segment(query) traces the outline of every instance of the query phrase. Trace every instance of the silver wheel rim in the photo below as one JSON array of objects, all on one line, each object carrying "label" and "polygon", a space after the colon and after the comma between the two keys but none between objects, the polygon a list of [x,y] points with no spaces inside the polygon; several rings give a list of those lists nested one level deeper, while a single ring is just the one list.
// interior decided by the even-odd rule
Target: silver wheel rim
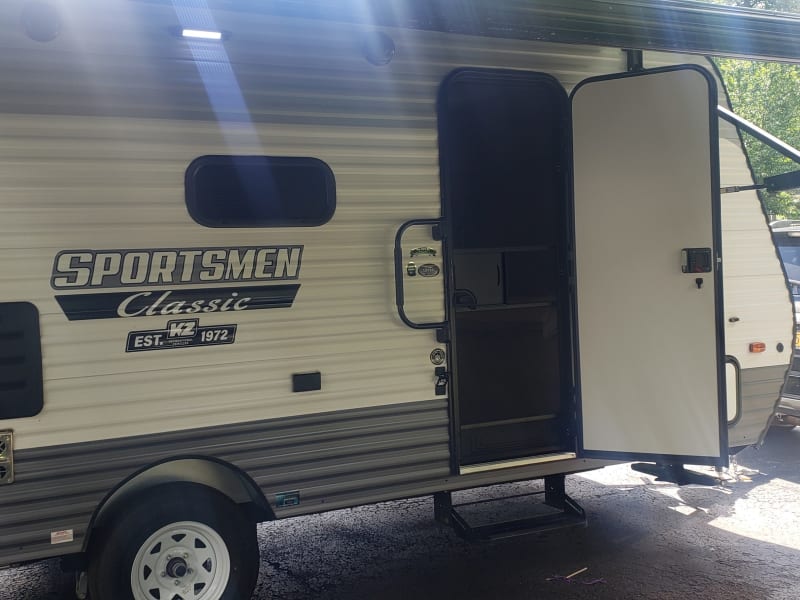
[{"label": "silver wheel rim", "polygon": [[226,544],[216,531],[203,523],[187,521],[170,524],[153,533],[140,547],[134,559],[131,574],[131,586],[134,600],[219,600],[224,592],[230,576],[230,557]]}]

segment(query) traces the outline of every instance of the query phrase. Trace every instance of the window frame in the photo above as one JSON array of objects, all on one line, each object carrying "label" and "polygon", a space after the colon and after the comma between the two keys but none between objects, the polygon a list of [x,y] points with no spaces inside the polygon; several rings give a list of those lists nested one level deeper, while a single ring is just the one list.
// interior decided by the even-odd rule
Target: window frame
[{"label": "window frame", "polygon": [[[211,228],[272,228],[295,227],[317,227],[325,224],[331,220],[336,210],[336,183],[334,174],[329,165],[320,159],[312,157],[300,157],[253,155],[227,155],[216,154],[200,156],[191,161],[185,172],[184,185],[186,207],[191,218],[200,225]],[[205,166],[238,165],[246,166],[265,163],[270,167],[316,167],[322,171],[325,183],[325,213],[314,219],[291,219],[283,218],[258,221],[250,224],[228,224],[207,218],[202,213],[197,194],[198,190],[195,180],[199,171]]]}]

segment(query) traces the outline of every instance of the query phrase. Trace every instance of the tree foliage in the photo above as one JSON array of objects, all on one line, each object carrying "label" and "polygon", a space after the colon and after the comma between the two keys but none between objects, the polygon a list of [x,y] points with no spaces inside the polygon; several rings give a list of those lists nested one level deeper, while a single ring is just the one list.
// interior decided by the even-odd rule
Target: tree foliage
[{"label": "tree foliage", "polygon": [[783,12],[800,12],[800,0],[709,0],[714,3],[740,7]]},{"label": "tree foliage", "polygon": [[[800,148],[800,65],[729,59],[717,59],[716,61],[727,89],[733,110],[738,114],[795,148]],[[757,179],[798,169],[800,166],[745,133],[744,141],[752,167]],[[800,218],[800,211],[797,202],[800,197],[795,193],[782,192],[773,194],[764,193],[763,197],[768,211],[773,217]],[[712,0],[716,3],[749,8],[787,12],[800,12],[800,0]]]},{"label": "tree foliage", "polygon": [[[734,111],[748,120],[792,146],[800,148],[800,65],[726,59],[718,59],[717,63],[726,86]],[[791,160],[746,134],[744,140],[750,161],[757,179],[790,171],[800,167]],[[800,211],[795,203],[796,197],[787,191],[774,194],[763,194],[768,212],[777,217],[800,218]]]}]

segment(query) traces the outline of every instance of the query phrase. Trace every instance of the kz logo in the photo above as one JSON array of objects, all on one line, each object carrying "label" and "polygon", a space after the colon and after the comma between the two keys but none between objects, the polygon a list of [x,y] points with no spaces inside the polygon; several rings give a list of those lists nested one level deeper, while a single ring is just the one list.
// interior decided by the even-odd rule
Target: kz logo
[{"label": "kz logo", "polygon": [[230,344],[234,343],[237,325],[233,324],[200,326],[199,319],[168,320],[165,328],[156,330],[134,331],[128,334],[126,345],[126,352],[183,348],[202,346],[212,346]]},{"label": "kz logo", "polygon": [[192,337],[196,336],[199,319],[192,319],[190,320],[177,320],[168,322],[168,338]]}]

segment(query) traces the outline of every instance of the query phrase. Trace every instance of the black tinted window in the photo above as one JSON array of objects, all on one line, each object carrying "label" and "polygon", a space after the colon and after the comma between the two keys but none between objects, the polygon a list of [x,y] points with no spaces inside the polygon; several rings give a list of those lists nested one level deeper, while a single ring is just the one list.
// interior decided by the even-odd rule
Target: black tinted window
[{"label": "black tinted window", "polygon": [[210,227],[251,227],[316,226],[324,224],[332,217],[335,209],[335,179],[329,166],[319,159],[253,156],[204,156],[193,160],[186,172],[186,200],[189,213],[198,223]]},{"label": "black tinted window", "polygon": [[34,416],[41,412],[43,405],[43,393],[42,360],[38,309],[33,304],[26,302],[0,303],[0,420]]}]

